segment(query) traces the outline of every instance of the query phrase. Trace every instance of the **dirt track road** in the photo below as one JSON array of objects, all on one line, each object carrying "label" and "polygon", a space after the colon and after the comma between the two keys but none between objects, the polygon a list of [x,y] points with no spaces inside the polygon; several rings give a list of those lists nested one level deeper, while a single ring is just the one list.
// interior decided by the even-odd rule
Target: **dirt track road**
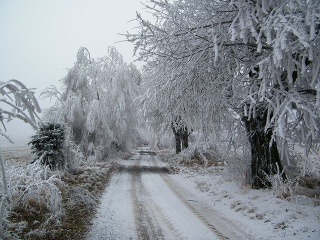
[{"label": "dirt track road", "polygon": [[210,239],[250,239],[235,224],[221,217],[221,214],[209,207],[197,197],[196,192],[189,189],[178,175],[170,174],[162,161],[152,152],[150,152],[146,149],[141,148],[139,153],[131,159],[120,163],[119,172],[113,176],[103,196],[91,229],[88,235],[87,239],[93,240],[100,239]]}]

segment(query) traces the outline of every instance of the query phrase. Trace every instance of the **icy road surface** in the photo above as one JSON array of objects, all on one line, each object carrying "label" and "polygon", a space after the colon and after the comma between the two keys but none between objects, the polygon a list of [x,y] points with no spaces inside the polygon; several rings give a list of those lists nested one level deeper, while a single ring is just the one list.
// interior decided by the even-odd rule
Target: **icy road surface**
[{"label": "icy road surface", "polygon": [[248,238],[235,224],[219,216],[220,214],[208,206],[201,199],[197,198],[195,189],[189,189],[184,178],[174,174],[170,174],[164,163],[152,152],[145,149],[141,148],[138,154],[129,160],[122,160],[119,172],[114,174],[103,196],[95,218],[93,222],[91,231],[88,234],[87,239],[93,240],[102,239],[208,239],[212,240],[217,239],[244,239]]}]

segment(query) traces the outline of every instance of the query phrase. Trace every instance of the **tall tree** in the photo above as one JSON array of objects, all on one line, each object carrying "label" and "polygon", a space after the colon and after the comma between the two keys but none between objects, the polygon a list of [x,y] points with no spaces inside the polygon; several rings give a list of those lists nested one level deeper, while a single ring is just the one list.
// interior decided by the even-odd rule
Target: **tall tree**
[{"label": "tall tree", "polygon": [[109,47],[107,56],[97,59],[91,58],[89,52],[86,48],[82,48],[78,51],[76,64],[69,71],[67,75],[63,80],[64,86],[64,90],[60,96],[55,89],[51,87],[46,93],[50,96],[55,95],[59,97],[59,101],[50,115],[55,117],[48,120],[60,121],[65,123],[67,127],[67,138],[78,146],[86,159],[96,160],[100,160],[106,157],[110,152],[118,149],[125,150],[132,144],[136,142],[139,136],[138,129],[138,124],[139,118],[137,108],[134,100],[138,94],[138,90],[141,79],[141,75],[137,68],[133,65],[127,65],[115,48]]},{"label": "tall tree", "polygon": [[319,55],[320,47],[319,35],[320,23],[319,17],[320,5],[317,0],[296,0],[278,1],[256,0],[215,1],[207,0],[190,0],[169,2],[160,0],[152,1],[153,5],[149,7],[156,20],[152,23],[137,15],[137,20],[140,25],[139,34],[127,34],[128,40],[134,43],[140,59],[147,62],[147,70],[152,77],[148,78],[150,104],[154,104],[153,109],[161,112],[166,121],[170,120],[170,113],[181,117],[195,129],[209,129],[217,124],[216,120],[229,114],[240,116],[243,121],[251,145],[253,186],[258,188],[270,185],[265,175],[283,171],[276,139],[280,137],[283,142],[294,137],[298,138],[309,145],[319,141],[319,87],[320,60],[314,56]]}]

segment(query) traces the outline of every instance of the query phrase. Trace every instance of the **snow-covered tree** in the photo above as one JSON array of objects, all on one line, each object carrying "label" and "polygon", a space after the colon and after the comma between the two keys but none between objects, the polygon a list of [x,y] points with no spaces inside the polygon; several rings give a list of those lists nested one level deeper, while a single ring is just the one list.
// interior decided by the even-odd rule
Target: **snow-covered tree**
[{"label": "snow-covered tree", "polygon": [[[125,150],[138,139],[138,121],[137,108],[134,102],[134,99],[138,93],[138,87],[141,80],[141,76],[135,65],[127,65],[115,48],[109,47],[107,56],[97,59],[91,58],[89,52],[86,48],[82,48],[78,51],[76,64],[69,71],[67,75],[63,80],[64,90],[61,95],[58,94],[59,100],[53,110],[50,110],[51,120],[65,122],[67,131],[66,142],[71,142],[78,146],[86,159],[91,160],[100,160],[104,158],[113,151],[118,150]],[[46,93],[53,96],[57,93],[56,89],[50,88]]]},{"label": "snow-covered tree", "polygon": [[65,134],[63,125],[56,123],[43,122],[39,124],[36,135],[32,136],[30,142],[32,151],[35,155],[37,160],[39,159],[41,164],[49,167],[54,170],[63,168],[65,159],[64,160],[63,149]]},{"label": "snow-covered tree", "polygon": [[[0,128],[0,134],[12,142],[11,138],[4,132],[6,131],[5,122],[9,122],[15,118],[22,120],[30,125],[35,128],[37,127],[36,122],[37,116],[37,112],[40,113],[41,111],[38,103],[35,97],[32,89],[28,89],[24,84],[17,80],[9,80],[11,81],[4,82],[0,81],[0,92],[1,96],[0,101],[0,120],[2,124],[2,128]],[[8,186],[5,171],[5,167],[0,150],[0,161],[2,180],[1,194],[0,217],[0,239],[6,239],[6,235],[4,227],[4,223],[6,207],[8,195]]]},{"label": "snow-covered tree", "polygon": [[[285,156],[285,147],[287,140],[299,139],[308,149],[319,141],[320,89],[319,76],[320,64],[318,56],[320,49],[319,33],[320,27],[320,3],[316,0],[288,0],[284,1],[252,0],[217,1],[207,0],[190,0],[169,2],[164,0],[153,1],[149,8],[155,18],[154,23],[145,20],[138,14],[137,19],[140,25],[140,33],[127,35],[128,40],[134,43],[140,59],[146,61],[149,78],[145,84],[149,87],[145,99],[145,103],[151,113],[155,112],[168,124],[175,116],[180,116],[189,128],[207,130],[217,128],[222,123],[219,119],[232,117],[241,118],[251,146],[252,162],[251,162],[253,186],[260,188],[270,184],[265,176],[283,171],[280,158]],[[281,141],[282,155],[278,152]]]}]

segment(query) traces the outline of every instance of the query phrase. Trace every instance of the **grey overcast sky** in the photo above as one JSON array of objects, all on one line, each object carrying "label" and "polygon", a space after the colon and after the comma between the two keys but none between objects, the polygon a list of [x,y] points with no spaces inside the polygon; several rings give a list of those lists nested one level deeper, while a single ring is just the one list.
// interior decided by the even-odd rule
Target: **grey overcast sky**
[{"label": "grey overcast sky", "polygon": [[[0,81],[7,81],[11,79],[18,79],[30,88],[37,88],[36,93],[37,98],[43,90],[50,85],[60,86],[59,80],[67,74],[67,68],[73,67],[78,49],[83,46],[87,48],[93,58],[105,56],[108,46],[115,46],[123,56],[125,61],[129,63],[133,61],[133,46],[127,42],[115,43],[126,39],[117,33],[134,32],[135,23],[129,20],[135,19],[136,12],[144,14],[145,10],[141,2],[148,4],[148,0],[0,0]],[[26,142],[28,137],[34,133],[29,126],[19,120],[14,120],[14,123],[8,124],[8,133],[18,145]],[[39,99],[40,106],[45,109],[47,102]],[[7,145],[7,141],[0,137],[0,145]]]}]

